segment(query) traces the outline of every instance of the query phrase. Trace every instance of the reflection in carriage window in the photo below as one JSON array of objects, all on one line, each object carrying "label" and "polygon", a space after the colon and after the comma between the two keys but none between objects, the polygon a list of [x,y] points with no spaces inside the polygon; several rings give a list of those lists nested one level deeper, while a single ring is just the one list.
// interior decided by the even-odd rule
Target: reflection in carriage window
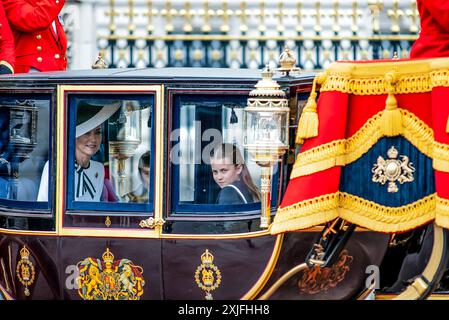
[{"label": "reflection in carriage window", "polygon": [[[70,101],[71,105],[76,105],[76,114],[71,115],[75,118],[75,139],[68,144],[72,151],[68,159],[73,159],[74,166],[67,172],[73,172],[73,181],[70,185],[69,192],[76,203],[86,203],[95,202],[110,203],[147,204],[151,203],[151,160],[149,156],[152,142],[151,135],[152,124],[151,107],[153,103],[153,96],[139,96],[133,95],[102,98],[90,98],[81,95],[71,97]],[[126,208],[131,210],[139,208],[131,205]]]},{"label": "reflection in carriage window", "polygon": [[247,97],[243,96],[185,95],[178,95],[174,99],[175,125],[180,129],[173,132],[171,138],[172,142],[171,159],[174,169],[173,190],[177,190],[173,199],[176,212],[199,212],[199,208],[189,210],[189,205],[209,205],[204,210],[218,210],[217,204],[223,213],[227,210],[224,206],[229,207],[230,212],[239,211],[237,207],[228,205],[243,205],[244,210],[257,210],[260,206],[259,189],[261,172],[259,166],[251,160],[249,153],[245,150],[243,138],[244,112]]},{"label": "reflection in carriage window", "polygon": [[[35,97],[9,96],[3,95],[0,101],[0,199],[13,201],[28,202],[35,202],[37,198],[41,175],[44,165],[48,161],[49,155],[49,132],[50,125],[49,121],[50,97]],[[33,204],[34,208],[46,208],[47,204]]]}]

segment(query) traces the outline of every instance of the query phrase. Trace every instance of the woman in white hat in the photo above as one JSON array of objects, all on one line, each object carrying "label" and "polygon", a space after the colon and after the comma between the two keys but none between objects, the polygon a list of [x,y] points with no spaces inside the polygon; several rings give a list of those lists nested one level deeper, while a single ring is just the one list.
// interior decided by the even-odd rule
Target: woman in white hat
[{"label": "woman in white hat", "polygon": [[[90,159],[99,151],[102,140],[102,124],[119,109],[121,103],[116,103],[102,106],[89,104],[81,102],[78,106],[77,111],[76,141],[75,144],[75,166],[74,189],[74,201],[101,201],[104,188],[104,167],[102,163]],[[48,201],[48,160],[43,170],[37,201]]]}]

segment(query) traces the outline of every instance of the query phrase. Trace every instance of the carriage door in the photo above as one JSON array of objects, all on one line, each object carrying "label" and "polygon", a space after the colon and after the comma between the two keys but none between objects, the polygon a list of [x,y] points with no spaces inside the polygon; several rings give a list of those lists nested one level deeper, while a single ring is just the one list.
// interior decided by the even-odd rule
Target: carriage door
[{"label": "carriage door", "polygon": [[[161,86],[78,86],[60,86],[59,91],[58,110],[64,110],[58,114],[56,180],[54,185],[48,185],[46,178],[41,180],[40,197],[44,199],[52,192],[56,192],[57,224],[58,232],[61,236],[61,262],[63,267],[61,278],[65,281],[64,292],[65,298],[92,300],[124,300],[157,299],[162,298],[161,281],[161,258],[160,224],[154,223],[161,220],[161,192],[155,186],[161,183],[160,158],[162,154],[159,141],[163,135],[155,128],[161,125]],[[48,163],[47,170],[52,170]]]},{"label": "carriage door", "polygon": [[[169,89],[167,93],[170,109],[168,113],[169,121],[169,150],[166,164],[168,181],[167,186],[167,209],[162,239],[164,299],[237,299],[246,297],[261,276],[274,250],[276,239],[260,228],[260,204],[258,187],[260,183],[260,169],[250,158],[244,147],[243,135],[244,111],[249,91],[240,89],[212,91]],[[217,148],[224,147],[236,156],[237,166],[231,165],[228,172],[219,158]],[[217,178],[223,174],[230,174],[228,178]],[[278,201],[273,199],[273,206]]]}]

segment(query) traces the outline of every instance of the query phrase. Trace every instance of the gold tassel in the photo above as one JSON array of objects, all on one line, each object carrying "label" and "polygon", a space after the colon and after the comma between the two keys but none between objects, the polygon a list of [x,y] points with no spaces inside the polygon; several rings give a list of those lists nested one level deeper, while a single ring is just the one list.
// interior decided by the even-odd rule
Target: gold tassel
[{"label": "gold tassel", "polygon": [[380,124],[380,128],[385,136],[395,136],[399,135],[403,133],[403,129],[402,114],[400,109],[398,108],[397,101],[394,95],[395,88],[394,87],[394,83],[396,82],[396,78],[394,73],[387,73],[386,76],[388,95],[386,102],[386,107],[382,115]]},{"label": "gold tassel", "polygon": [[448,116],[446,127],[446,132],[449,133],[449,118]]},{"label": "gold tassel", "polygon": [[317,95],[316,92],[312,92],[310,95],[306,105],[303,110],[298,124],[298,128],[296,140],[298,144],[298,140],[302,140],[307,138],[316,137],[318,134],[318,127],[319,121],[318,123],[317,105],[315,100]]},{"label": "gold tassel", "polygon": [[320,84],[324,82],[326,78],[326,73],[319,73],[315,78],[312,85],[312,89],[306,105],[303,110],[298,124],[296,139],[296,144],[302,144],[305,139],[318,136],[318,129],[319,123],[317,111],[317,106],[316,99],[317,95],[316,90],[316,83]]}]

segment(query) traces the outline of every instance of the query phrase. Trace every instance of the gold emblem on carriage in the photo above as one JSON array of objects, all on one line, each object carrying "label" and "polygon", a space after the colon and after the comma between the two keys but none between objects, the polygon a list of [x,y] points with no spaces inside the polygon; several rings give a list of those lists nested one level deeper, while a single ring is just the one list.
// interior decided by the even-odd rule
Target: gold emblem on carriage
[{"label": "gold emblem on carriage", "polygon": [[389,158],[385,160],[381,155],[377,159],[377,163],[373,165],[372,172],[373,174],[372,181],[383,185],[388,181],[388,192],[393,193],[398,192],[398,187],[396,183],[398,182],[401,184],[414,181],[414,175],[415,169],[407,156],[401,155],[399,161],[398,157],[399,153],[393,145],[388,151],[387,154]]},{"label": "gold emblem on carriage", "polygon": [[34,283],[35,277],[35,268],[33,264],[29,259],[30,254],[28,250],[25,245],[20,251],[20,256],[21,258],[18,263],[16,267],[16,274],[21,284],[25,286],[24,293],[27,297],[31,294],[28,288],[30,286]]},{"label": "gold emblem on carriage", "polygon": [[222,277],[219,269],[213,263],[214,257],[207,248],[206,250],[201,256],[201,265],[197,267],[195,274],[195,281],[200,289],[206,292],[205,300],[214,300],[211,292],[216,289],[220,286]]},{"label": "gold emblem on carriage", "polygon": [[85,300],[139,300],[144,291],[142,290],[145,283],[143,276],[142,277],[143,270],[140,266],[134,265],[132,261],[128,259],[122,259],[114,262],[114,256],[108,247],[102,256],[103,261],[90,257],[77,263],[79,274],[77,279],[78,285],[78,294]]}]

